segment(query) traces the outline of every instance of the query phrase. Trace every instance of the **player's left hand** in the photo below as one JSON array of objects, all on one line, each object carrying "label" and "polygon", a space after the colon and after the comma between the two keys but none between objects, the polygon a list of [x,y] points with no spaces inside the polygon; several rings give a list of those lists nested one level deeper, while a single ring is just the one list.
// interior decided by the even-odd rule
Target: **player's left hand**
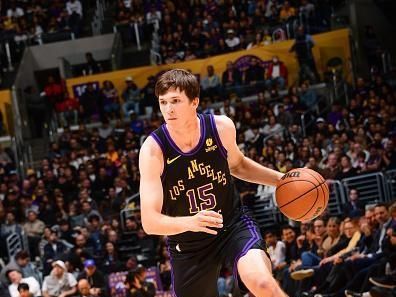
[{"label": "player's left hand", "polygon": [[209,229],[212,228],[222,228],[223,226],[223,219],[222,215],[214,211],[208,210],[203,210],[194,215],[195,216],[190,217],[191,219],[190,223],[189,230],[195,232],[204,232],[214,235],[218,234],[216,230]]}]

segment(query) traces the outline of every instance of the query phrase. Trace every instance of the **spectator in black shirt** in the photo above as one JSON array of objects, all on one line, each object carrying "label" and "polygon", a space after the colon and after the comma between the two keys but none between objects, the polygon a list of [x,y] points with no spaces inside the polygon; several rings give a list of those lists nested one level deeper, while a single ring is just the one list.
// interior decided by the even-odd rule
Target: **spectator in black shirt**
[{"label": "spectator in black shirt", "polygon": [[254,85],[259,85],[264,83],[265,79],[264,72],[265,74],[264,68],[260,65],[258,60],[256,58],[252,58],[250,62],[250,64],[246,72],[245,83],[245,84]]},{"label": "spectator in black shirt", "polygon": [[90,291],[93,296],[98,296],[103,297],[107,296],[106,281],[104,276],[101,271],[98,270],[94,260],[92,259],[88,259],[84,261],[84,271],[80,273],[77,279],[77,280],[86,279],[90,285],[91,287]]},{"label": "spectator in black shirt", "polygon": [[354,189],[350,189],[349,194],[349,198],[347,203],[343,205],[343,211],[344,217],[347,217],[352,218],[361,216],[364,214],[365,204],[361,201],[359,201],[359,194],[358,190]]},{"label": "spectator in black shirt", "polygon": [[138,271],[136,270],[134,271],[130,271],[127,276],[126,279],[127,294],[125,295],[128,297],[151,297],[155,296],[155,292],[154,291],[154,295],[150,292],[148,287],[140,280]]},{"label": "spectator in black shirt", "polygon": [[336,179],[339,180],[343,180],[341,179],[352,177],[358,174],[357,173],[357,169],[352,167],[350,157],[349,157],[345,155],[341,157],[341,163],[340,161],[341,167],[341,171],[336,175]]},{"label": "spectator in black shirt", "polygon": [[226,66],[226,70],[223,72],[222,77],[222,85],[225,87],[231,87],[240,85],[241,81],[241,76],[240,72],[236,69],[231,61],[228,61]]},{"label": "spectator in black shirt", "polygon": [[90,52],[85,53],[86,63],[83,68],[83,75],[90,75],[95,74],[100,72],[100,66],[94,58],[92,53]]}]

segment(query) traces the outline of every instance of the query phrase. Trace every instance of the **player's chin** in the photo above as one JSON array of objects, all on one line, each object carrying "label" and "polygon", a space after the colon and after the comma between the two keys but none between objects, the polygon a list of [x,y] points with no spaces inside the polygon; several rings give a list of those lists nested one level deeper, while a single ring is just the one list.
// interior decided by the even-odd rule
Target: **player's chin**
[{"label": "player's chin", "polygon": [[176,124],[178,122],[177,119],[178,118],[168,118],[164,120],[168,123],[166,124]]}]

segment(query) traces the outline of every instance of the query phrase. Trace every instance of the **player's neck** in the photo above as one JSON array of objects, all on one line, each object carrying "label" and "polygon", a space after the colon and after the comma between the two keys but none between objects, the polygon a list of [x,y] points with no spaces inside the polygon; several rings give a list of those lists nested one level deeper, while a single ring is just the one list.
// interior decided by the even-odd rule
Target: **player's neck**
[{"label": "player's neck", "polygon": [[199,142],[200,136],[200,122],[199,117],[195,116],[181,125],[176,127],[171,125],[167,124],[167,128],[172,138],[180,148],[191,148],[195,146]]}]

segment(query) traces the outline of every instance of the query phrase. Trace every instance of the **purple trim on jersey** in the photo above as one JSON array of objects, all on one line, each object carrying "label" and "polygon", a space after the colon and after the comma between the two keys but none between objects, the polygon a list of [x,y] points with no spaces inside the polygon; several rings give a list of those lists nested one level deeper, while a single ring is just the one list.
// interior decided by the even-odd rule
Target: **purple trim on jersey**
[{"label": "purple trim on jersey", "polygon": [[171,276],[172,292],[172,296],[175,297],[179,297],[176,295],[174,281],[175,279],[173,269],[173,260],[171,255],[169,242],[167,238],[166,241],[166,243],[169,256],[170,260],[171,268]]},{"label": "purple trim on jersey", "polygon": [[223,145],[219,136],[216,125],[214,118],[214,117],[211,113],[209,116],[212,129],[214,136],[219,146],[220,150],[221,153],[226,160],[227,160],[227,151]]},{"label": "purple trim on jersey", "polygon": [[192,150],[186,153],[181,151],[180,149],[173,140],[170,135],[168,129],[167,129],[165,124],[161,126],[166,137],[173,149],[183,156],[190,156],[196,153],[201,147],[203,143],[206,136],[206,129],[204,120],[202,115],[198,114],[199,120],[200,118],[201,129],[201,133],[199,142],[196,147],[192,149]]},{"label": "purple trim on jersey", "polygon": [[247,253],[257,241],[261,240],[260,239],[257,232],[252,220],[247,216],[241,216],[242,220],[246,223],[250,232],[252,236],[246,244],[242,250],[235,259],[234,261],[233,272],[234,279],[238,284],[238,279],[237,277],[238,273],[237,266],[238,260],[242,257],[247,254]]},{"label": "purple trim on jersey", "polygon": [[165,152],[165,148],[160,138],[153,132],[150,134],[160,147],[162,151],[163,155],[164,166],[163,171],[161,175],[161,180],[163,180],[166,168],[166,164],[165,157],[166,159]]}]

